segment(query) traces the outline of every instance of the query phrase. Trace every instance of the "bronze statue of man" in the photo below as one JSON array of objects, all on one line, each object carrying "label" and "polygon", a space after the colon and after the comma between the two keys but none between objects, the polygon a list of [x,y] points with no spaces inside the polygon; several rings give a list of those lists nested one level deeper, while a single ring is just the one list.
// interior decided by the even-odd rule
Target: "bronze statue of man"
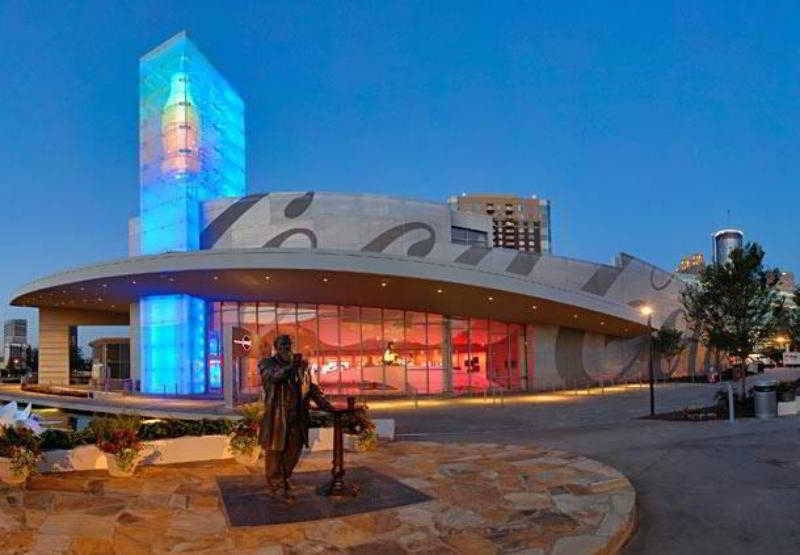
[{"label": "bronze statue of man", "polygon": [[265,409],[260,429],[259,439],[264,451],[266,483],[270,494],[275,495],[282,486],[285,498],[291,498],[289,479],[301,455],[303,446],[308,446],[309,414],[309,403],[313,400],[320,409],[329,410],[333,408],[317,386],[312,382],[307,361],[303,359],[301,354],[292,352],[292,341],[288,335],[280,335],[274,341],[275,355],[261,360],[258,365],[265,394]]}]

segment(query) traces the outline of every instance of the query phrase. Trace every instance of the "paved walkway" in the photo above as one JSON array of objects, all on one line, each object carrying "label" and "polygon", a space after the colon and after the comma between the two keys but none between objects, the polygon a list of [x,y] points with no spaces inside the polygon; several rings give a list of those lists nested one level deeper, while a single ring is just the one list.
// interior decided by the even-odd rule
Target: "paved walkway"
[{"label": "paved walkway", "polygon": [[[531,442],[584,455],[617,468],[631,480],[638,494],[640,528],[625,552],[653,554],[717,554],[800,553],[800,533],[796,531],[796,515],[800,513],[800,417],[784,417],[769,421],[747,419],[731,424],[723,421],[701,422],[668,422],[637,419],[649,413],[649,395],[646,387],[612,395],[582,395],[550,402],[506,402],[504,406],[485,404],[402,409],[396,408],[375,411],[375,417],[396,417],[398,439],[449,441],[492,441],[511,444]],[[656,388],[657,412],[710,404],[720,384],[675,384]]]},{"label": "paved walkway", "polygon": [[[432,497],[430,501],[369,513],[304,523],[228,528],[215,481],[216,477],[247,474],[248,470],[232,461],[222,461],[140,468],[132,479],[113,479],[104,470],[53,474],[30,478],[27,489],[0,488],[0,550],[4,553],[102,553],[141,554],[167,552],[266,554],[347,553],[365,555],[491,554],[496,553],[571,555],[578,553],[615,552],[632,533],[635,522],[635,494],[628,480],[617,471],[594,461],[556,450],[516,445],[403,442],[381,446],[375,453],[347,455],[348,465],[366,465]],[[303,460],[297,470],[330,469],[330,453]]]}]

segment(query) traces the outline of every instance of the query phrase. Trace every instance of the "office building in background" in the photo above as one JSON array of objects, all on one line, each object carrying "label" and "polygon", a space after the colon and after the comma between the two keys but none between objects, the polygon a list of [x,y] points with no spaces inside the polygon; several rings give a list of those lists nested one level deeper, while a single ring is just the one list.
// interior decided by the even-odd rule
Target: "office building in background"
[{"label": "office building in background", "polygon": [[734,249],[743,247],[743,232],[736,229],[723,229],[713,234],[713,241],[712,248],[713,262],[716,264],[725,264],[730,258],[730,254]]},{"label": "office building in background", "polygon": [[781,272],[778,281],[778,289],[784,291],[793,292],[795,288],[795,280],[793,272]]},{"label": "office building in background", "polygon": [[458,212],[489,215],[492,220],[492,246],[515,249],[519,251],[552,254],[552,245],[550,213],[550,201],[533,197],[529,199],[511,195],[462,194],[448,199],[449,206]]},{"label": "office building in background", "polygon": [[6,366],[15,366],[25,359],[28,346],[27,335],[27,320],[23,319],[9,319],[4,322],[3,343],[3,356]]},{"label": "office building in background", "polygon": [[695,274],[699,274],[705,267],[705,262],[703,253],[692,253],[681,258],[676,271],[680,273]]}]

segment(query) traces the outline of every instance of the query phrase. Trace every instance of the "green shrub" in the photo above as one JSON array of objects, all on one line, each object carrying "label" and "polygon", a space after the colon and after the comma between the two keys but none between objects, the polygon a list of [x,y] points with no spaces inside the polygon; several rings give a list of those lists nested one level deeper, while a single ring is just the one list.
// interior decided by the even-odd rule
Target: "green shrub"
[{"label": "green shrub", "polygon": [[83,445],[94,444],[96,440],[94,432],[88,428],[80,431],[66,431],[50,429],[44,431],[40,436],[42,450],[46,451],[60,449],[68,450]]},{"label": "green shrub", "polygon": [[221,418],[219,419],[185,420],[171,419],[166,419],[141,424],[139,435],[142,440],[168,439],[186,436],[221,435],[228,435],[232,429],[233,425],[231,420]]},{"label": "green shrub", "polygon": [[41,449],[45,451],[62,449],[67,450],[83,445],[96,444],[98,436],[108,441],[112,436],[114,431],[120,429],[138,432],[138,438],[142,441],[149,441],[161,439],[170,439],[187,436],[222,435],[230,435],[236,425],[234,421],[224,418],[195,420],[161,419],[144,423],[139,416],[125,415],[121,416],[95,416],[86,429],[79,431],[66,431],[51,429],[45,430],[40,436]]}]

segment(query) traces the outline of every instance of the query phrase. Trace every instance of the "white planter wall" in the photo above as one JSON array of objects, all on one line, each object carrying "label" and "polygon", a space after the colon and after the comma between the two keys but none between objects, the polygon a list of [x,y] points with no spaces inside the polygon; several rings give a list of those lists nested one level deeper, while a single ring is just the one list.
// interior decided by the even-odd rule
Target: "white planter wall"
[{"label": "white planter wall", "polygon": [[796,400],[791,402],[778,402],[777,406],[777,410],[778,416],[782,416],[795,415],[800,411],[800,400]]}]

